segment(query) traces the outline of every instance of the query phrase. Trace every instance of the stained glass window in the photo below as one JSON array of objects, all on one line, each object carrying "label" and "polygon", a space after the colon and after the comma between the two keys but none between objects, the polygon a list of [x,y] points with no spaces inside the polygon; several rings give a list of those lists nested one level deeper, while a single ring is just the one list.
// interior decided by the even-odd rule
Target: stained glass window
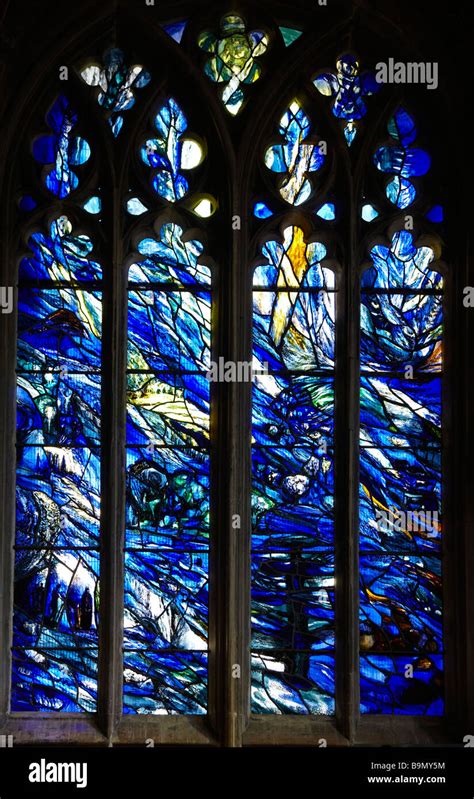
[{"label": "stained glass window", "polygon": [[282,243],[270,240],[262,250],[264,263],[255,270],[253,293],[253,355],[255,370],[269,372],[256,377],[253,389],[252,440],[253,485],[252,502],[252,710],[258,713],[332,714],[334,710],[334,365],[336,292],[334,273],[322,264],[327,249],[318,242],[306,242],[302,230],[296,226],[285,229]]},{"label": "stained glass window", "polygon": [[[311,38],[302,19],[260,17],[254,9],[246,20],[238,12],[204,20],[155,18],[156,36],[167,56],[157,58],[114,46],[82,63],[72,90],[58,96],[31,142],[31,172],[22,169],[13,211],[24,246],[19,264],[16,381],[16,508],[11,697],[12,712],[96,714],[98,728],[109,713],[129,730],[144,716],[209,715],[228,730],[227,708],[237,707],[234,733],[251,715],[280,715],[336,717],[333,727],[376,715],[440,716],[445,713],[443,615],[442,387],[445,283],[434,240],[421,236],[444,222],[444,197],[424,197],[419,179],[431,170],[431,156],[417,144],[419,130],[401,92],[380,126],[372,109],[388,106],[388,88],[376,82],[372,67],[353,53],[332,54],[333,70],[319,68],[317,51],[303,53]],[[254,368],[252,388],[212,386],[212,356],[244,349]],[[226,272],[217,286],[207,255],[215,230]],[[227,520],[251,505],[251,518],[236,543]],[[128,389],[104,425],[107,399],[123,381]],[[360,348],[346,336],[360,310]],[[359,270],[360,250],[370,235],[370,266]],[[360,686],[360,708],[347,706],[354,680]],[[207,718],[169,724],[204,730]],[[98,151],[111,169],[105,180],[94,159]],[[192,131],[202,112],[206,139]],[[226,455],[236,460],[213,480]],[[218,95],[213,114],[204,106],[214,91]],[[181,84],[184,75],[196,81],[199,92]],[[111,672],[120,673],[120,686],[108,685]],[[293,75],[297,85],[283,84],[283,74]],[[251,420],[251,437],[238,435]],[[246,270],[254,257],[251,288]],[[359,464],[360,485],[350,477]],[[342,563],[353,544],[354,560]],[[115,669],[102,668],[110,654]],[[77,111],[88,105],[90,120]]]},{"label": "stained glass window", "polygon": [[203,247],[199,241],[187,239],[178,225],[169,223],[139,243],[140,258],[129,270],[127,450],[127,521],[125,563],[124,672],[124,713],[205,714],[207,705],[207,653],[210,487],[210,384],[207,378],[211,355],[211,275],[208,267],[200,264]]},{"label": "stained glass window", "polygon": [[361,712],[440,716],[443,712],[443,668],[441,536],[441,392],[443,313],[443,278],[431,265],[434,259],[433,250],[427,246],[417,247],[410,232],[403,230],[393,235],[390,247],[376,245],[371,251],[372,265],[363,275],[361,308],[360,527],[360,572]]},{"label": "stained glass window", "polygon": [[86,235],[76,235],[66,216],[57,216],[47,233],[37,232],[30,237],[30,254],[23,259],[19,267],[17,373],[17,455],[14,624],[13,633],[12,711],[33,711],[92,712],[96,710],[99,607],[99,539],[101,483],[100,434],[101,400],[102,269],[93,258],[93,243]]}]

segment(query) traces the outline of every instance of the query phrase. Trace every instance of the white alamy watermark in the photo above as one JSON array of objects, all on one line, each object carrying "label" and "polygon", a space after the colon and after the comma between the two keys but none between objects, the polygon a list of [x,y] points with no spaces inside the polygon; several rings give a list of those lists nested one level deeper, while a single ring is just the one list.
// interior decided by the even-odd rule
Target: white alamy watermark
[{"label": "white alamy watermark", "polygon": [[47,762],[44,758],[37,762],[30,763],[29,770],[29,783],[67,783],[76,784],[76,787],[81,789],[87,787],[87,774],[88,768],[87,763],[63,763]]},{"label": "white alamy watermark", "polygon": [[376,65],[376,71],[375,78],[378,83],[383,84],[418,84],[425,85],[428,89],[433,90],[438,88],[438,62],[403,62],[397,61],[393,58],[389,58],[387,62],[378,62]]},{"label": "white alamy watermark", "polygon": [[13,287],[0,287],[0,312],[3,314],[10,314],[13,309]]},{"label": "white alamy watermark", "polygon": [[376,518],[377,528],[380,532],[389,534],[393,531],[420,532],[425,532],[429,537],[433,537],[437,536],[439,528],[439,517],[437,511],[428,511],[424,509],[409,511],[404,511],[392,507],[387,510],[376,509]]},{"label": "white alamy watermark", "polygon": [[224,357],[221,357],[216,361],[211,362],[210,369],[206,372],[206,377],[210,382],[241,383],[245,383],[254,382],[258,376],[269,374],[269,367],[267,363],[257,366],[251,361],[226,361]]}]

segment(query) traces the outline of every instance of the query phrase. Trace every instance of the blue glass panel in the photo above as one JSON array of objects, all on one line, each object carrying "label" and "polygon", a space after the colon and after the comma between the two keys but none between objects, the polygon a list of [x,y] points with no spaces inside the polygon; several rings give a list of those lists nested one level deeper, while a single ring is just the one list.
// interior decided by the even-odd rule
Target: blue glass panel
[{"label": "blue glass panel", "polygon": [[97,546],[99,534],[100,502],[100,453],[86,448],[74,449],[53,446],[49,447],[18,447],[17,464],[17,523],[16,546],[66,546],[72,548],[83,546]]},{"label": "blue glass panel", "polygon": [[[253,449],[253,475],[252,518],[254,533],[254,548],[269,551],[274,549],[299,548],[331,549],[333,541],[333,455],[322,456],[317,447],[297,447],[289,465],[285,467],[285,449],[275,448]],[[310,472],[317,469],[316,475]]]},{"label": "blue glass panel", "polygon": [[388,124],[388,131],[391,136],[402,144],[407,146],[415,140],[417,135],[417,131],[414,119],[410,116],[406,110],[400,107],[396,111],[394,115],[390,120]]},{"label": "blue glass panel", "polygon": [[144,290],[129,292],[129,329],[128,362],[129,369],[138,370],[196,370],[207,371],[210,367],[210,295],[207,291],[198,293]]},{"label": "blue glass panel", "polygon": [[175,224],[163,226],[158,236],[144,238],[138,245],[140,259],[130,267],[128,330],[127,494],[126,543],[124,713],[207,713],[207,652],[210,492],[210,399],[211,293],[198,288],[210,285],[210,270],[198,263],[204,247],[196,240],[183,241],[183,230]]},{"label": "blue glass panel", "polygon": [[[420,511],[418,499],[399,495],[394,500],[397,504],[390,509],[384,504],[381,509],[378,499],[370,494],[366,486],[362,484],[359,497],[360,507],[360,546],[362,551],[369,552],[414,554],[412,553],[426,554],[439,553],[441,548],[441,539],[442,519],[440,511],[441,504],[439,497],[430,496],[425,511]],[[401,507],[405,509],[403,514],[399,511]]]},{"label": "blue glass panel", "polygon": [[429,268],[434,258],[434,251],[429,246],[415,247],[412,234],[408,231],[402,230],[393,235],[390,247],[379,245],[374,246],[370,253],[374,265],[363,272],[361,284],[363,289],[376,288],[394,290],[398,288],[409,289],[414,292],[422,292],[427,289],[434,289],[443,290],[443,279],[440,273]]},{"label": "blue glass panel", "polygon": [[72,225],[66,216],[60,216],[51,223],[48,235],[38,232],[33,234],[28,241],[31,254],[22,259],[19,270],[19,281],[23,280],[80,281],[99,280],[102,275],[101,266],[90,257],[94,245],[88,236],[72,234]]},{"label": "blue glass panel", "polygon": [[198,240],[191,240],[184,242],[182,238],[183,230],[176,224],[167,224],[162,227],[159,236],[145,238],[138,244],[138,250],[142,258],[136,263],[132,264],[129,270],[129,281],[133,283],[168,284],[178,287],[184,287],[198,284],[211,285],[211,273],[209,268],[199,263],[200,257],[203,253],[203,245]]},{"label": "blue glass panel", "polygon": [[[29,240],[32,254],[21,261],[18,293],[16,529],[15,544],[12,697],[12,711],[68,712],[96,712],[97,670],[101,472],[100,437],[101,405],[102,307],[100,285],[101,267],[91,259],[92,243],[87,236],[74,236],[68,218],[60,217],[52,223],[49,235],[34,233]],[[43,288],[31,285],[35,278],[43,282]],[[76,288],[83,282],[89,290]]]},{"label": "blue glass panel", "polygon": [[401,150],[391,147],[383,147],[378,150],[375,156],[375,164],[380,171],[399,174],[402,177],[418,176],[426,174],[430,165],[430,158],[424,151],[417,149],[411,149],[407,151]]},{"label": "blue glass panel", "polygon": [[368,555],[361,558],[360,567],[362,576],[360,602],[361,634],[361,650],[366,653],[401,652],[421,651],[438,654],[442,649],[441,567],[439,558],[392,554],[381,555]]},{"label": "blue glass panel", "polygon": [[149,449],[127,449],[127,486],[128,498],[127,515],[130,528],[139,530],[147,525],[158,533],[172,535],[176,538],[187,539],[194,536],[196,530],[208,529],[209,519],[209,456],[205,451],[193,449],[156,447],[151,453]]},{"label": "blue glass panel", "polygon": [[413,202],[417,195],[415,187],[410,180],[396,176],[393,180],[388,183],[386,189],[386,196],[392,203],[402,209],[406,208]]},{"label": "blue glass panel", "polygon": [[[150,551],[157,550],[164,552],[171,550],[175,552],[182,551],[192,553],[207,552],[209,547],[209,514],[193,519],[183,519],[183,524],[180,529],[177,529],[173,519],[169,519],[169,526],[166,519],[158,524],[149,514],[147,518],[131,519],[131,526],[126,529],[126,548],[130,550],[137,549]],[[204,529],[197,529],[200,523]]]},{"label": "blue glass panel", "polygon": [[254,291],[254,304],[255,324],[254,333],[255,343],[254,354],[260,364],[268,363],[271,369],[289,369],[307,371],[332,368],[334,361],[334,342],[332,337],[334,321],[335,295],[322,293],[298,293],[278,292],[274,293]]},{"label": "blue glass panel", "polygon": [[26,286],[20,286],[18,294],[19,315],[18,322],[18,367],[23,370],[50,371],[60,369],[71,371],[83,371],[88,368],[101,369],[101,293],[68,288],[39,290]]},{"label": "blue glass panel", "polygon": [[[441,387],[443,316],[442,277],[428,268],[435,255],[428,247],[416,249],[411,234],[403,231],[393,236],[390,248],[377,245],[371,251],[373,266],[364,273],[361,306],[361,358],[363,374],[360,387],[360,547],[361,603],[360,607],[361,683],[361,710],[365,713],[439,714],[443,712],[442,695],[442,662],[436,653],[442,652],[442,586],[440,560],[432,555],[440,553],[442,524],[441,460]],[[413,132],[406,117],[400,120],[399,140],[412,138]],[[381,657],[384,652],[407,652],[406,657]],[[405,673],[407,663],[414,665],[415,675]]]},{"label": "blue glass panel", "polygon": [[361,367],[363,371],[378,372],[390,371],[405,372],[407,366],[411,366],[417,372],[438,372],[442,364],[442,340],[443,298],[437,294],[399,294],[391,293],[364,294],[362,298],[361,311],[361,327],[363,334],[361,342]]},{"label": "blue glass panel", "polygon": [[124,713],[171,715],[182,714],[201,715],[207,713],[207,668],[208,656],[205,652],[173,651],[165,652],[150,649],[143,651],[124,652]]},{"label": "blue glass panel", "polygon": [[43,713],[59,712],[64,713],[93,713],[97,711],[97,688],[98,654],[96,650],[64,649],[44,649],[13,651],[11,711],[16,712],[28,712],[35,711]]},{"label": "blue glass panel", "polygon": [[208,581],[209,566],[207,552],[192,553],[168,550],[164,553],[151,550],[134,550],[125,554],[125,592],[124,645],[127,650],[162,649],[171,649],[197,651],[207,649]]},{"label": "blue glass panel", "polygon": [[[437,537],[438,525],[422,525],[418,533],[412,533],[404,523],[395,538],[392,534],[393,528],[390,522],[392,513],[395,516],[401,512],[405,515],[409,513],[421,514],[426,511],[439,512],[441,499],[440,460],[439,448],[413,452],[404,448],[381,451],[377,448],[363,448],[361,455],[361,482],[363,491],[375,507],[375,524],[380,540],[393,547],[392,540],[400,540],[404,535],[413,546],[418,545],[419,538],[428,543]],[[365,540],[361,538],[361,547],[365,547]],[[360,514],[364,513],[363,506]]]},{"label": "blue glass panel", "polygon": [[116,138],[119,134],[123,126],[123,121],[124,121],[122,117],[119,117],[114,120],[111,118],[109,118],[109,123],[114,137]]},{"label": "blue glass panel", "polygon": [[253,498],[254,512],[252,544],[253,552],[270,552],[281,551],[290,552],[295,549],[302,549],[306,552],[316,552],[329,551],[333,548],[334,540],[334,518],[333,505],[329,497],[326,504],[320,503],[319,507],[310,507],[303,505],[296,507],[289,502],[282,506],[270,507],[265,507],[264,502],[259,502],[258,496]]},{"label": "blue glass panel", "polygon": [[[253,388],[253,403],[256,411],[252,434],[255,443],[267,447],[283,448],[303,445],[320,452],[320,457],[325,454],[325,449],[332,446],[334,402],[333,377],[321,376],[292,375],[283,377],[274,373],[258,377]],[[307,437],[310,430],[312,435]]]},{"label": "blue glass panel", "polygon": [[65,447],[95,446],[100,444],[100,423],[101,409],[100,374],[92,373],[82,375],[66,372],[45,372],[31,371],[17,375],[17,442],[22,445],[49,445]]},{"label": "blue glass panel", "polygon": [[402,377],[389,378],[381,376],[361,379],[361,446],[366,447],[390,446],[403,448],[410,447],[417,448],[423,445],[428,449],[439,445],[441,417],[441,380],[439,376],[424,380],[407,379]]},{"label": "blue glass panel", "polygon": [[[369,655],[361,657],[361,713],[419,715],[441,716],[444,712],[443,691],[443,661],[441,656],[432,655],[398,656]],[[413,677],[411,669],[406,670],[408,665],[413,667]]]},{"label": "blue glass panel", "polygon": [[321,654],[315,655],[310,652],[283,651],[271,653],[264,652],[252,653],[252,689],[251,708],[253,713],[333,715],[335,709],[334,694],[335,688],[334,683],[335,663],[333,654]]},{"label": "blue glass panel", "polygon": [[180,446],[188,445],[202,446],[206,444],[209,437],[210,384],[205,375],[180,373],[179,375],[144,373],[137,373],[128,375],[127,440],[131,446],[147,446],[153,443],[157,445]]},{"label": "blue glass panel", "polygon": [[30,650],[59,649],[70,649],[83,650],[97,647],[98,640],[99,552],[92,550],[67,550],[55,548],[50,550],[34,549],[15,549],[15,596],[13,648]]},{"label": "blue glass panel", "polygon": [[254,287],[260,287],[264,288],[273,287],[283,289],[298,288],[302,285],[306,288],[319,288],[329,290],[334,289],[334,272],[328,268],[324,268],[320,263],[326,256],[326,247],[320,242],[305,243],[303,231],[298,228],[286,228],[283,242],[277,241],[268,241],[261,250],[266,262],[255,269],[253,283]]},{"label": "blue glass panel", "polygon": [[345,125],[344,130],[344,136],[348,145],[350,147],[357,133],[356,124],[355,122],[350,122]]},{"label": "blue glass panel", "polygon": [[318,556],[302,554],[296,550],[292,554],[275,553],[261,555],[254,553],[252,565],[252,615],[254,619],[252,645],[254,649],[273,649],[322,651],[334,648],[334,566],[333,555]]},{"label": "blue glass panel", "polygon": [[254,206],[254,214],[257,218],[261,219],[265,219],[273,216],[273,211],[271,211],[269,207],[263,202],[257,202]]}]

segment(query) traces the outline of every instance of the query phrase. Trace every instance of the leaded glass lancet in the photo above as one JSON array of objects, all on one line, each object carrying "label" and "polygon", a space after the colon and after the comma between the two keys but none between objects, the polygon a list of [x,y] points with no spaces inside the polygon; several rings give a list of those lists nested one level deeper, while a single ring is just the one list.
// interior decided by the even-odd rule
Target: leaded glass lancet
[{"label": "leaded glass lancet", "polygon": [[420,715],[441,715],[443,711],[443,666],[441,538],[441,400],[443,317],[443,277],[431,267],[435,254],[429,246],[415,246],[411,232],[403,230],[393,235],[390,247],[378,245],[371,250],[372,266],[363,273],[361,306],[360,529],[360,570],[361,712]]},{"label": "leaded glass lancet", "polygon": [[302,230],[294,225],[285,229],[282,242],[269,241],[262,250],[262,264],[255,269],[253,295],[253,354],[255,370],[269,373],[257,375],[253,389],[252,440],[253,484],[252,497],[252,711],[257,713],[302,714],[333,714],[334,708],[334,367],[336,287],[334,273],[321,263],[326,256],[324,244],[306,241]]},{"label": "leaded glass lancet", "polygon": [[[150,72],[115,46],[105,52],[103,63],[83,62],[72,100],[61,93],[30,143],[38,185],[19,187],[14,211],[30,247],[18,270],[15,582],[12,651],[11,711],[92,714],[105,710],[109,670],[98,671],[99,629],[110,629],[114,609],[124,598],[123,629],[99,637],[117,668],[119,638],[123,646],[122,710],[133,726],[138,715],[207,715],[209,649],[217,679],[212,710],[221,717],[224,691],[235,702],[238,730],[246,699],[219,670],[229,663],[227,643],[242,656],[249,618],[226,630],[216,597],[233,605],[248,589],[245,558],[231,562],[233,529],[211,530],[211,518],[224,520],[231,504],[241,511],[251,491],[251,713],[309,716],[338,714],[350,726],[354,709],[345,705],[348,674],[340,674],[355,653],[341,640],[348,630],[360,632],[360,712],[367,717],[377,714],[436,716],[444,714],[442,564],[442,397],[444,281],[431,246],[409,230],[423,222],[430,231],[443,220],[444,198],[422,196],[420,179],[431,170],[431,156],[417,145],[418,129],[400,94],[374,144],[363,140],[365,120],[379,90],[389,94],[352,53],[334,54],[332,72],[315,60],[291,95],[270,84],[272,73],[296,77],[309,37],[301,20],[245,18],[230,9],[207,30],[202,20],[155,18],[164,52],[153,97]],[[252,482],[223,479],[224,497],[211,497],[211,340],[235,353],[235,298],[231,295],[247,267],[240,259],[256,240],[262,243],[253,276]],[[351,304],[361,236],[380,236],[388,222],[391,238],[369,247],[371,263],[360,279],[360,379],[335,373],[337,282],[327,249],[345,253],[340,286],[350,286],[345,299]],[[115,448],[115,424],[105,425],[108,438],[102,442],[103,373],[121,384],[119,359],[103,349],[102,340],[126,347],[126,441]],[[213,282],[201,235],[191,225],[214,216],[219,249],[232,254],[215,309]],[[91,119],[84,134],[77,110],[81,92],[96,116],[97,101],[108,125],[99,124],[111,173],[104,181],[92,163],[96,140]],[[212,388],[220,409],[216,465],[235,439],[238,402],[221,402],[223,387]],[[336,454],[360,465],[360,486],[345,486],[353,501],[335,509]],[[101,519],[101,493],[110,491],[125,503],[125,529],[119,531],[111,508],[110,552],[100,537]],[[360,448],[350,442],[348,418],[335,445],[335,408],[353,408],[351,389],[360,390]],[[213,88],[224,105],[204,125],[207,141],[192,131]],[[350,535],[359,490],[360,547],[351,564],[340,563]],[[241,190],[249,218],[241,231],[239,214],[217,225],[220,204],[229,216]],[[104,285],[128,304],[127,322],[102,302]],[[113,256],[134,241],[125,284]],[[264,127],[250,143],[244,116],[261,112]],[[358,565],[360,605],[343,580]],[[112,586],[113,567],[124,557],[124,585]],[[338,649],[343,655],[336,663],[336,550],[338,561]],[[184,76],[198,81],[188,105]],[[213,336],[212,315],[224,320],[220,335]],[[237,441],[239,466],[244,464],[246,441]],[[332,131],[340,141],[321,141],[319,133]],[[382,190],[370,197],[371,184],[377,175]],[[218,621],[208,643],[209,614]],[[209,608],[210,572],[215,600]],[[226,556],[210,569],[215,552]],[[238,546],[241,554],[247,545],[244,531]],[[123,536],[123,552],[111,544]],[[211,550],[216,533],[224,543]]]},{"label": "leaded glass lancet", "polygon": [[207,707],[207,634],[208,612],[210,480],[210,384],[208,380],[211,354],[211,276],[209,268],[201,263],[203,244],[185,236],[178,224],[168,223],[140,242],[139,258],[129,269],[127,454],[127,508],[124,640],[124,712],[144,714],[204,714]]},{"label": "leaded glass lancet", "polygon": [[58,215],[47,233],[35,232],[29,242],[31,253],[21,261],[19,271],[17,361],[17,448],[15,570],[12,689],[11,707],[12,711],[71,712],[92,712],[96,711],[99,594],[101,359],[102,315],[101,266],[92,258],[93,243],[86,235],[75,235],[69,219]]}]

